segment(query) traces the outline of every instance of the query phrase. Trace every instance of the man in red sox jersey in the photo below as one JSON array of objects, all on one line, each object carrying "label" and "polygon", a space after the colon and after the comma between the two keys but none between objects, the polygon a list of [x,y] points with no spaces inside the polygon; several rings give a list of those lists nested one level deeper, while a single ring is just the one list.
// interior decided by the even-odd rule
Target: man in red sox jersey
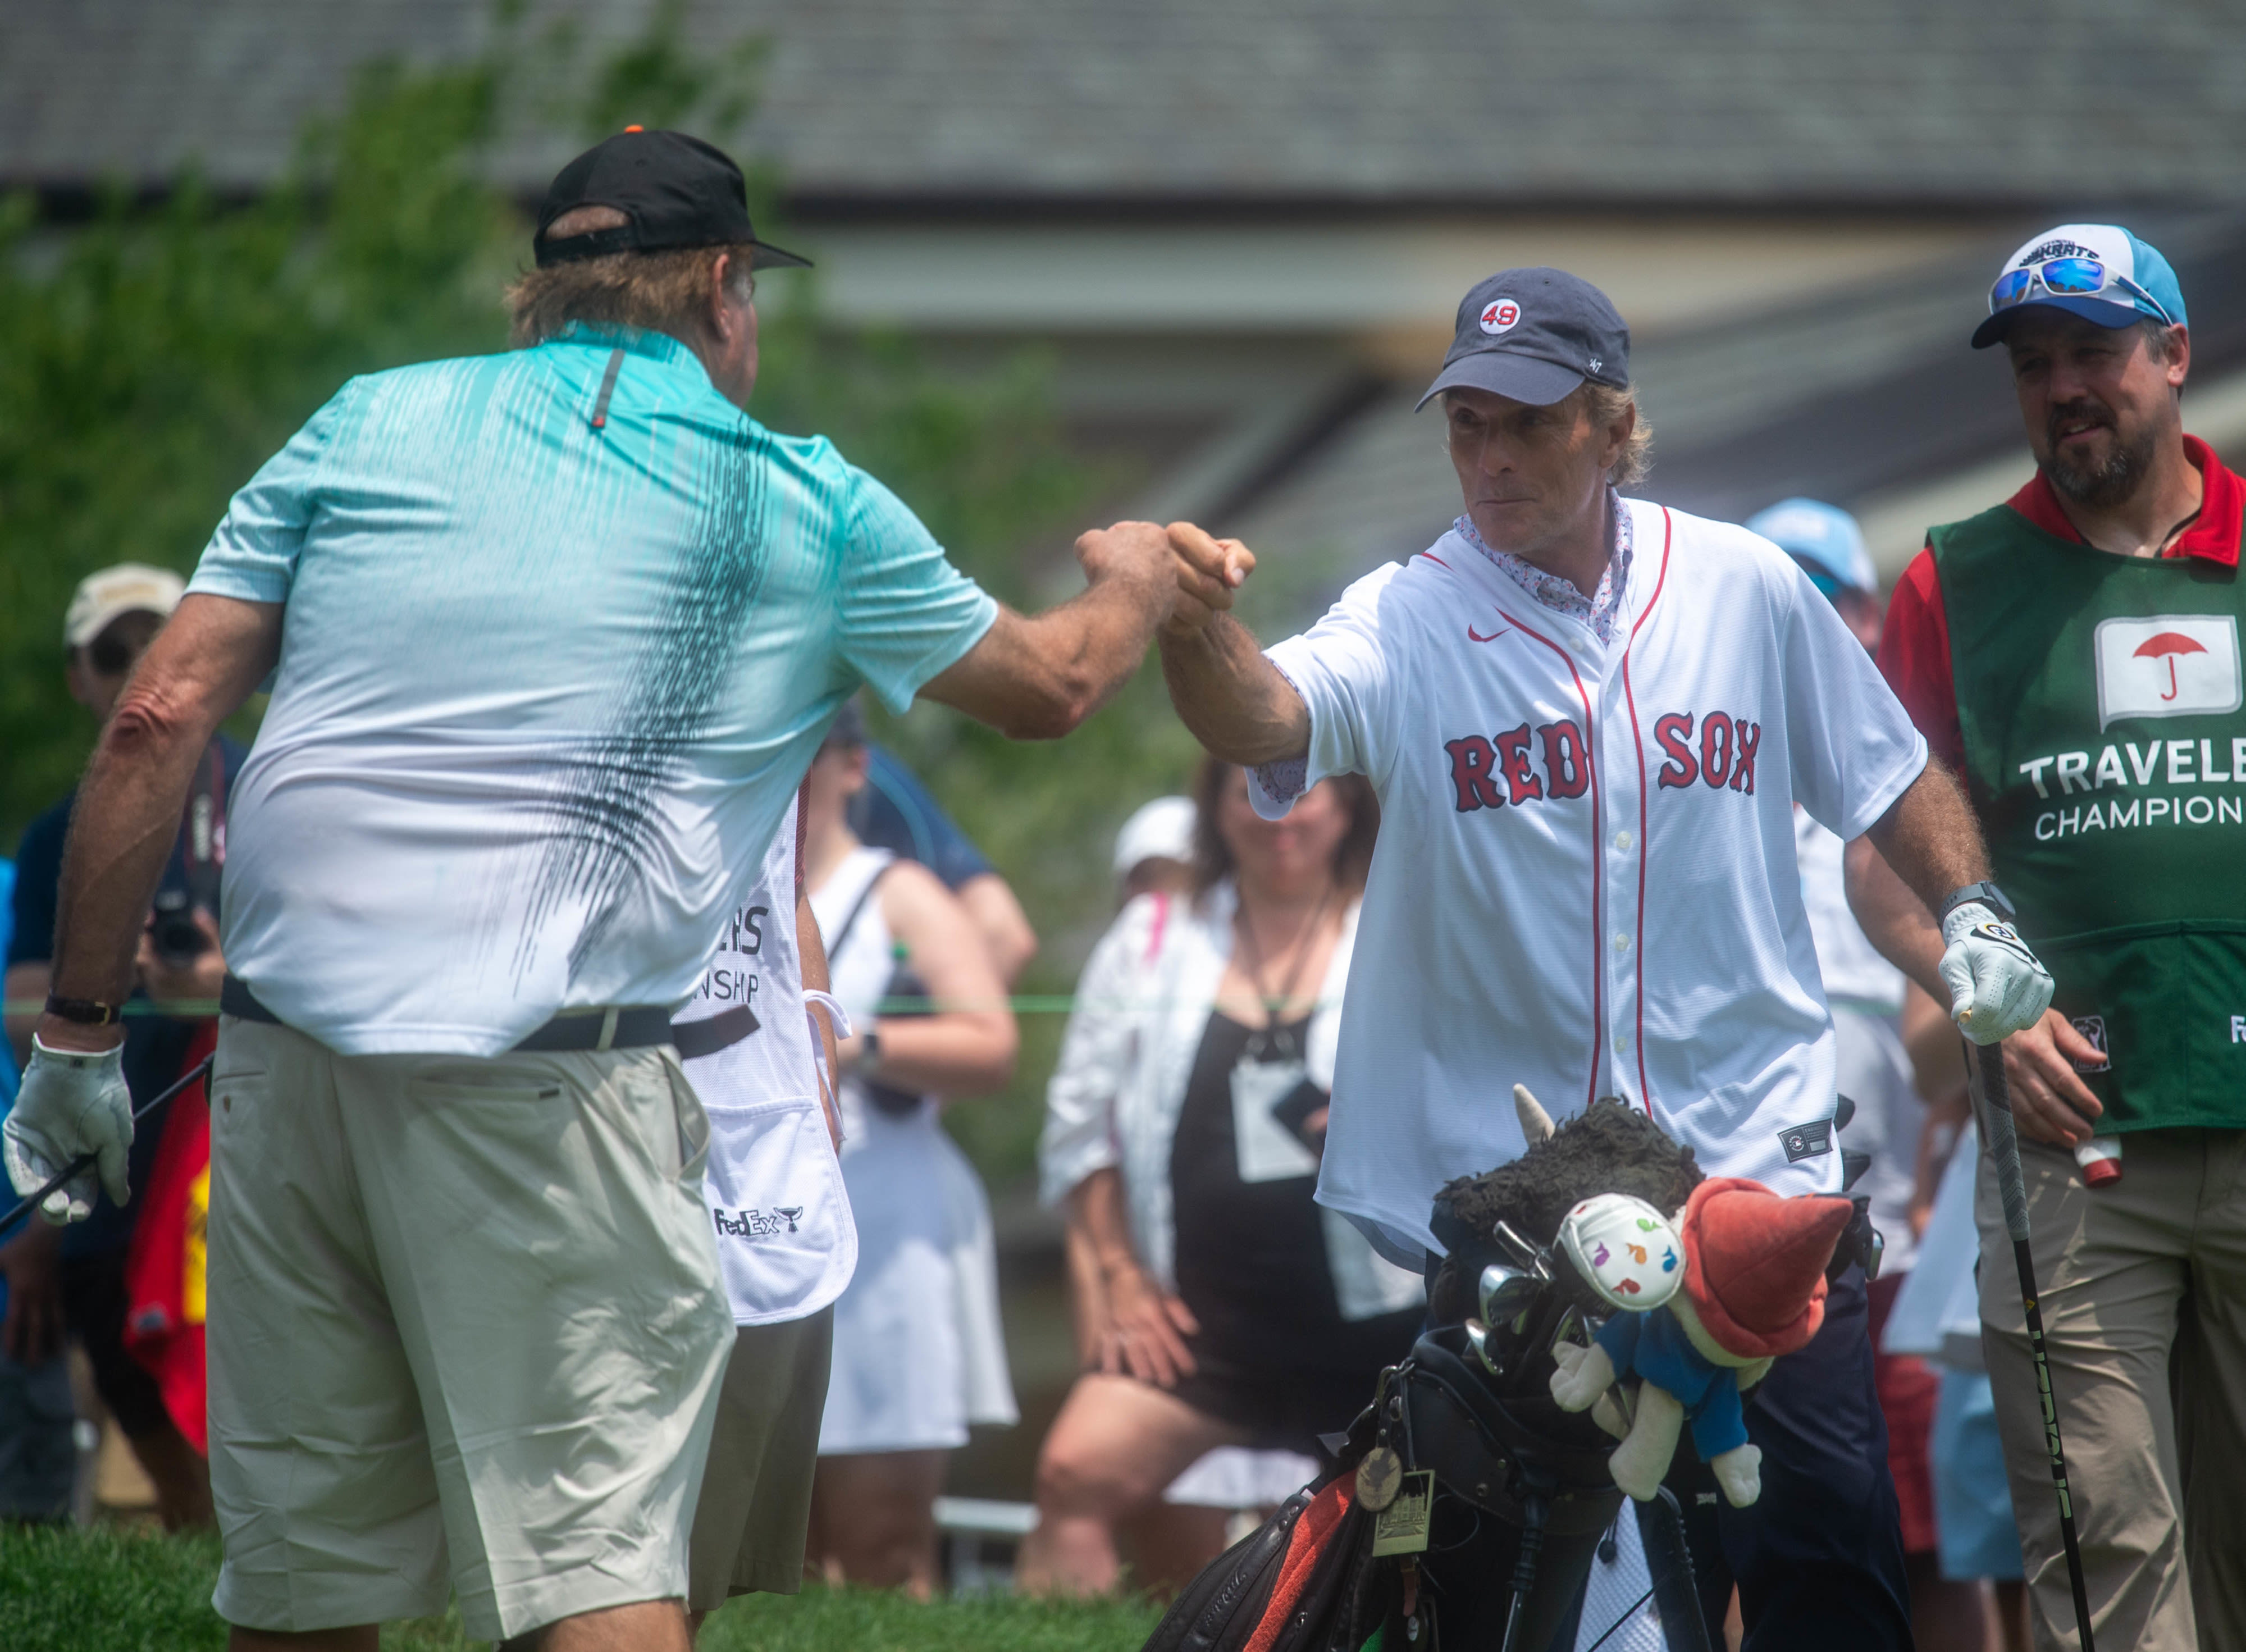
[{"label": "man in red sox jersey", "polygon": [[[1275,816],[1323,775],[1365,772],[1384,810],[1349,988],[1319,1198],[1354,1218],[1394,1258],[1418,1263],[1436,1247],[1427,1216],[1437,1187],[1523,1150],[1509,1086],[1524,1082],[1558,1115],[1607,1093],[1642,1106],[1715,1174],[1755,1177],[1787,1195],[1838,1192],[1834,1039],[1794,864],[1793,804],[1847,840],[1868,833],[1930,905],[1987,879],[1986,859],[1964,799],[1832,608],[1783,552],[1752,534],[1616,493],[1642,472],[1646,437],[1627,376],[1628,330],[1602,293],[1561,270],[1502,271],[1470,292],[1430,399],[1440,396],[1466,511],[1426,553],[1362,578],[1312,629],[1264,653],[1223,608],[1255,560],[1244,547],[1174,525],[1184,602],[1160,637],[1165,669],[1181,717],[1215,755],[1254,768],[1258,807]],[[1747,1425],[1762,1454],[1762,1498],[1746,1510],[1719,1503],[1705,1469],[1682,1453],[1672,1477],[1701,1526],[1692,1544],[1712,1621],[1738,1584],[1749,1648],[1897,1649],[1912,1643],[1897,1514],[1875,1390],[1861,1269],[1851,1266],[1833,1288],[1823,1330],[1757,1388]],[[2032,1023],[2049,997],[2050,979],[2010,928],[1966,898],[1955,939],[1956,1015],[1984,1040]]]}]

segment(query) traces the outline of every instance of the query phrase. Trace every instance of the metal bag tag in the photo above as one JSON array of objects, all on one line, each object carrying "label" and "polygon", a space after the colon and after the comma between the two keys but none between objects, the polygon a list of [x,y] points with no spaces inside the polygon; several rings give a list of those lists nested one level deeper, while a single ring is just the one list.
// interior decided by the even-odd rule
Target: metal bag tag
[{"label": "metal bag tag", "polygon": [[1376,1557],[1422,1553],[1428,1547],[1433,1495],[1433,1471],[1421,1470],[1406,1472],[1401,1490],[1388,1505],[1376,1513],[1371,1554]]},{"label": "metal bag tag", "polygon": [[1393,1449],[1382,1442],[1367,1453],[1355,1471],[1356,1498],[1362,1506],[1376,1513],[1388,1508],[1404,1485],[1405,1473],[1400,1458]]}]

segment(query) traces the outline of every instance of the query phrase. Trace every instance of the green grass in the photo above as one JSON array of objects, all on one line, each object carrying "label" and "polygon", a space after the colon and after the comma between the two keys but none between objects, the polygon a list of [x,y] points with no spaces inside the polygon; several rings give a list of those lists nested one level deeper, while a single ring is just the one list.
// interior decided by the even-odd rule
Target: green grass
[{"label": "green grass", "polygon": [[[214,1539],[177,1539],[121,1529],[0,1528],[0,1647],[10,1652],[216,1652],[225,1644],[225,1628],[208,1605],[219,1560]],[[1140,1600],[1065,1604],[1003,1598],[919,1604],[884,1593],[813,1589],[798,1597],[745,1596],[712,1618],[700,1637],[701,1652],[1134,1652],[1150,1633],[1160,1610]],[[455,1615],[390,1627],[383,1639],[385,1652],[445,1652],[483,1645],[466,1636]]]}]

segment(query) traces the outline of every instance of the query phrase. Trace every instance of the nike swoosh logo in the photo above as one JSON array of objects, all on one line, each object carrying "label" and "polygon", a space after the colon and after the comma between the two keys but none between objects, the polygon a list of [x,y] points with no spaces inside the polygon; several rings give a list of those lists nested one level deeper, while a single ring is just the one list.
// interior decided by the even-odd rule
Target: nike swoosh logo
[{"label": "nike swoosh logo", "polygon": [[1487,636],[1484,636],[1477,632],[1469,625],[1467,630],[1467,634],[1471,641],[1480,643],[1485,643],[1496,640],[1509,631],[1511,628],[1501,628],[1500,631]]}]

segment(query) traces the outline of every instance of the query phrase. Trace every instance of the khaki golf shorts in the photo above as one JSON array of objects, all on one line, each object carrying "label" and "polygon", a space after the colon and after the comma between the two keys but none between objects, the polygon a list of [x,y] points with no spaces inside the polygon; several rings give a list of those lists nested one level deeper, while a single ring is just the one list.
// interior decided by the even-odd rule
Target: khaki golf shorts
[{"label": "khaki golf shorts", "polygon": [[738,1329],[725,1377],[705,1472],[691,1527],[689,1605],[695,1611],[715,1611],[734,1594],[757,1592],[793,1594],[800,1590],[822,1414],[829,1377],[834,1313],[831,1305],[797,1321]]},{"label": "khaki golf shorts", "polygon": [[340,1056],[289,1029],[226,1017],[212,1086],[208,1343],[212,1488],[225,1547],[214,1606],[230,1623],[268,1631],[303,1631],[435,1614],[455,1590],[470,1635],[498,1641],[582,1612],[686,1594],[687,1537],[732,1331],[699,1186],[707,1124],[672,1053],[657,1049],[497,1057]]}]

